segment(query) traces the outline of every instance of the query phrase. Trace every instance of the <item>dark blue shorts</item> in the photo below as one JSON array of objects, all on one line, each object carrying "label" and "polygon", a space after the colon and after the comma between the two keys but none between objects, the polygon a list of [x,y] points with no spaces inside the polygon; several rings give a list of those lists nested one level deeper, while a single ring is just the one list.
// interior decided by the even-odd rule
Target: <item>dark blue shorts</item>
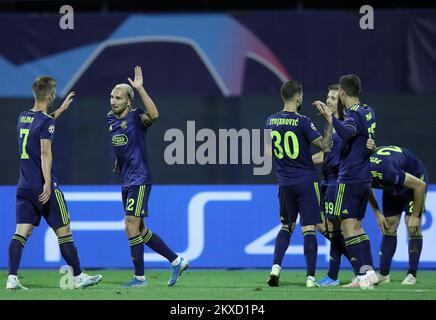
[{"label": "dark blue shorts", "polygon": [[352,218],[360,220],[364,218],[369,197],[371,190],[371,182],[367,183],[355,183],[349,184],[343,183],[339,183],[336,188],[335,197],[335,203],[333,215],[329,214],[329,219],[342,219]]},{"label": "dark blue shorts", "polygon": [[290,225],[295,222],[299,212],[300,216],[300,222],[301,226],[314,225],[322,222],[320,206],[320,196],[318,182],[312,182],[310,183],[302,183],[297,185],[283,186],[279,187],[279,196],[278,194],[280,209],[280,217],[281,223]]},{"label": "dark blue shorts", "polygon": [[52,229],[55,230],[70,223],[70,217],[63,193],[58,189],[53,189],[49,201],[44,205],[39,201],[38,197],[41,192],[37,190],[25,189],[18,188],[16,195],[16,224],[31,224],[35,226],[39,226],[42,215],[43,216]]},{"label": "dark blue shorts", "polygon": [[[410,216],[413,211],[414,203],[413,190],[409,190],[405,192],[400,194],[394,194],[384,191],[383,190],[382,198],[383,216],[390,217],[403,214],[401,213],[406,211],[406,215]],[[422,175],[419,176],[419,178],[427,183],[427,189],[428,187],[428,177],[426,171],[423,171]],[[425,210],[425,205],[421,210],[420,216]]]},{"label": "dark blue shorts", "polygon": [[323,185],[321,191],[322,189],[322,195],[321,208],[323,211],[324,217],[331,219],[333,216],[335,202],[336,196],[336,185]]},{"label": "dark blue shorts", "polygon": [[144,217],[148,217],[148,201],[151,190],[152,184],[148,184],[146,185],[138,185],[126,187],[122,187],[122,198],[124,210],[126,215],[139,217],[143,218]]}]

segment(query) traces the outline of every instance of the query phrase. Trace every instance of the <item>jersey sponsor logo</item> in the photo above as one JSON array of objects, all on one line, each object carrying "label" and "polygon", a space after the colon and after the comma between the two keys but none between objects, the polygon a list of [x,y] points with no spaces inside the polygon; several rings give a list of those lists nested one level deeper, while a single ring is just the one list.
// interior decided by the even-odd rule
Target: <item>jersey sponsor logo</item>
[{"label": "jersey sponsor logo", "polygon": [[50,125],[48,129],[49,133],[52,134],[53,134],[55,130],[55,126],[54,125]]},{"label": "jersey sponsor logo", "polygon": [[128,142],[128,137],[124,134],[118,134],[113,136],[112,137],[112,145],[115,146],[122,146],[127,144]]}]

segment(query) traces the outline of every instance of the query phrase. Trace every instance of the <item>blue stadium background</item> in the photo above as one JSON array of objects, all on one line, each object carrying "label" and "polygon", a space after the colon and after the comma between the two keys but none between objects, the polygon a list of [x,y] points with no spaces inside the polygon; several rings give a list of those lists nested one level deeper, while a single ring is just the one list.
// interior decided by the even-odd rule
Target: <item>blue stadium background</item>
[{"label": "blue stadium background", "polygon": [[[130,267],[131,263],[123,230],[123,216],[117,177],[111,173],[113,158],[104,116],[109,109],[109,93],[114,85],[131,77],[135,65],[141,65],[145,76],[145,86],[160,110],[160,118],[149,131],[149,155],[155,183],[150,200],[151,216],[148,224],[179,252],[191,258],[193,267],[206,268],[270,267],[278,219],[277,190],[274,173],[267,176],[252,176],[253,165],[167,165],[162,157],[167,143],[163,138],[166,129],[178,128],[186,132],[186,121],[195,120],[197,129],[262,128],[267,117],[281,108],[279,88],[282,81],[289,78],[301,80],[305,93],[303,111],[321,125],[310,105],[312,100],[325,98],[327,86],[336,82],[341,74],[356,73],[363,80],[364,100],[375,108],[377,116],[377,145],[401,145],[409,148],[427,165],[431,183],[436,180],[436,152],[433,147],[436,92],[436,12],[428,10],[375,10],[375,30],[359,29],[360,16],[357,10],[319,10],[224,13],[205,14],[75,13],[75,30],[60,30],[59,25],[60,14],[2,14],[0,21],[0,104],[3,111],[0,121],[0,133],[3,140],[0,170],[0,268],[7,267],[7,246],[14,231],[15,217],[15,185],[19,171],[15,128],[18,113],[32,106],[31,85],[35,77],[41,74],[50,74],[58,79],[58,105],[68,91],[75,90],[77,97],[67,113],[58,120],[54,149],[55,167],[67,199],[76,241],[84,267]],[[57,267],[61,263],[53,236],[44,222],[27,244],[22,263],[22,267]],[[430,186],[423,228],[424,246],[421,266],[436,268],[436,187]],[[286,267],[303,267],[302,238],[298,227],[284,263]],[[377,265],[380,236],[372,213],[369,209],[364,226],[372,241],[372,249]],[[401,223],[397,252],[393,265],[400,268],[407,267],[407,239],[405,227]],[[328,243],[320,236],[318,267],[326,267]],[[146,252],[146,267],[166,267],[167,263]]]}]

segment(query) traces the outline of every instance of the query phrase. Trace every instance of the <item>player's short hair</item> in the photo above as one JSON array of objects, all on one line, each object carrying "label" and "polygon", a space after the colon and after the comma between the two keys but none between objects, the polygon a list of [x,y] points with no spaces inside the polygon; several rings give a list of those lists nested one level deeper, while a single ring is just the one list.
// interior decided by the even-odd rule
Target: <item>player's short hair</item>
[{"label": "player's short hair", "polygon": [[134,98],[134,92],[133,88],[129,85],[125,83],[121,83],[116,85],[115,88],[122,88],[126,93],[128,97],[132,102]]},{"label": "player's short hair", "polygon": [[43,100],[50,96],[54,91],[56,87],[56,80],[53,78],[49,76],[41,76],[37,78],[34,80],[32,87],[33,94],[36,100]]},{"label": "player's short hair", "polygon": [[282,98],[286,101],[291,99],[297,94],[302,93],[303,89],[301,84],[299,81],[295,80],[291,80],[284,83],[283,84],[281,88],[281,94]]},{"label": "player's short hair", "polygon": [[361,93],[361,82],[358,76],[357,76],[353,74],[347,74],[349,75],[344,75],[340,77],[339,83],[339,87],[344,90],[347,95],[351,97],[359,97]]},{"label": "player's short hair", "polygon": [[334,90],[332,91],[338,91],[339,89],[339,85],[337,84],[333,84],[328,87],[328,91]]}]

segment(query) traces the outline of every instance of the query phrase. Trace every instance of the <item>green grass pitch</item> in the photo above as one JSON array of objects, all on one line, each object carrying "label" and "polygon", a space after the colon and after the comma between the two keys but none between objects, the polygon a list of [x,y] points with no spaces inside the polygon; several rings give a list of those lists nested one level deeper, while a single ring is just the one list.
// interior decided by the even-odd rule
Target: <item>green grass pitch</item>
[{"label": "green grass pitch", "polygon": [[[0,300],[11,299],[52,299],[85,300],[108,299],[120,300],[125,299],[132,300],[136,299],[161,300],[187,300],[191,299],[204,300],[218,300],[229,299],[252,300],[285,299],[289,300],[302,299],[306,300],[329,299],[350,300],[373,299],[387,300],[402,299],[413,300],[436,299],[436,271],[420,271],[418,275],[418,284],[414,286],[405,286],[400,284],[405,275],[405,271],[396,271],[391,274],[391,283],[378,286],[374,290],[368,291],[338,287],[330,288],[313,288],[309,289],[305,287],[305,272],[301,270],[282,270],[279,287],[271,288],[267,285],[269,270],[239,270],[235,271],[217,270],[189,270],[184,273],[178,283],[173,288],[168,288],[166,284],[169,277],[169,270],[146,270],[146,276],[149,282],[146,288],[122,289],[121,285],[132,277],[132,270],[92,270],[89,274],[101,273],[103,277],[102,282],[96,286],[75,290],[63,290],[59,288],[59,282],[62,275],[56,270],[36,270],[24,269],[19,274],[22,284],[29,287],[30,291],[8,291],[4,289],[7,276],[7,270],[0,270],[0,278],[3,282],[0,291]],[[353,276],[349,270],[340,273],[341,282],[346,283]],[[317,274],[320,278],[325,274],[325,270],[318,270]]]}]

